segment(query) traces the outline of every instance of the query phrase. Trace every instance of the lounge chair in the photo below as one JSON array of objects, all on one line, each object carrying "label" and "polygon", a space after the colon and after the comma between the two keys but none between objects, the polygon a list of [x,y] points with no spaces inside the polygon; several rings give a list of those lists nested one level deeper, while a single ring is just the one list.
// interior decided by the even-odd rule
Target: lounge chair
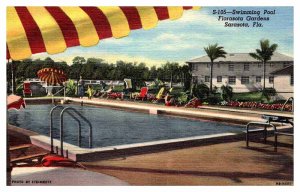
[{"label": "lounge chair", "polygon": [[201,106],[201,101],[197,98],[195,97],[189,101],[184,107],[189,108],[198,108],[196,107]]},{"label": "lounge chair", "polygon": [[164,99],[165,93],[166,92],[165,89],[166,91],[165,87],[161,87],[163,88],[160,88],[159,92],[156,94],[154,99],[153,100],[154,103],[160,102],[159,101]]},{"label": "lounge chair", "polygon": [[104,95],[101,95],[101,98],[105,98],[105,95],[108,100],[108,98],[113,99],[118,99],[116,98],[122,99],[123,97],[123,93],[121,92],[113,92],[113,88],[111,88],[109,89],[102,94]]},{"label": "lounge chair", "polygon": [[109,89],[105,91],[101,91],[101,95],[100,98],[108,98],[111,93],[112,95],[112,92],[113,88],[112,87],[110,88]]},{"label": "lounge chair", "polygon": [[30,94],[32,97],[32,91],[30,87],[30,82],[24,82],[23,85],[23,96],[25,97],[26,94]]},{"label": "lounge chair", "polygon": [[147,99],[148,87],[142,87],[139,94],[135,96],[135,100],[140,99],[142,100]]}]

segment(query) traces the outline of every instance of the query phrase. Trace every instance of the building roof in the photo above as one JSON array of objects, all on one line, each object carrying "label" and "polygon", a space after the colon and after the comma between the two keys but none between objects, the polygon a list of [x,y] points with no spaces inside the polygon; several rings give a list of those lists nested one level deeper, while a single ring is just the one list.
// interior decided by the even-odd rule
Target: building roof
[{"label": "building roof", "polygon": [[[222,58],[222,57],[215,60],[214,62],[259,62],[259,61],[250,56],[249,53],[228,53],[227,55],[226,53],[226,58]],[[293,61],[293,57],[288,56],[277,52],[275,52],[271,58],[271,61],[274,62],[291,62]],[[188,63],[205,63],[210,62],[210,60],[208,56],[207,55],[187,61],[185,62]]]},{"label": "building roof", "polygon": [[271,72],[270,74],[277,75],[279,75],[292,74],[294,69],[293,65],[289,65],[291,66],[288,66],[284,68]]}]

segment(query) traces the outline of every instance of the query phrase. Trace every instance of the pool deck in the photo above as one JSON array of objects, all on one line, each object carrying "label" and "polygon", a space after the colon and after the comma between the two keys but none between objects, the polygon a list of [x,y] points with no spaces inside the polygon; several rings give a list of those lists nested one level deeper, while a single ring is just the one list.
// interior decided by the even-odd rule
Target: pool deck
[{"label": "pool deck", "polygon": [[[255,140],[250,143],[251,148],[246,148],[244,140],[237,139],[229,140],[219,143],[202,146],[197,146],[153,153],[119,157],[113,159],[88,162],[80,162],[90,171],[97,172],[117,178],[131,185],[147,185],[151,186],[156,185],[213,185],[211,186],[225,185],[293,185],[293,172],[294,168],[293,151],[293,137],[280,136],[279,141],[278,152],[274,152],[273,143],[273,137],[268,137],[268,143],[264,144],[261,140]],[[14,128],[9,126],[8,132],[9,132],[11,144],[30,143],[29,136],[35,133],[26,131],[28,132],[19,131],[16,133]],[[34,152],[40,151],[46,151],[36,146]]]},{"label": "pool deck", "polygon": [[[198,108],[190,108],[171,106],[165,106],[162,104],[155,104],[150,102],[144,101],[123,100],[99,98],[95,98],[89,99],[86,96],[82,99],[70,97],[66,97],[65,100],[77,103],[81,103],[91,105],[95,105],[122,109],[143,111],[152,114],[165,114],[185,116],[187,117],[207,119],[219,121],[227,121],[231,123],[246,123],[252,121],[266,121],[260,117],[264,114],[284,116],[288,117],[292,117],[294,116],[292,112],[280,111],[265,110],[261,110],[242,108],[235,108],[223,106],[215,106],[203,105]],[[51,98],[25,98],[25,101],[44,100],[51,100]],[[60,101],[64,99],[63,97],[56,97],[55,100]]]},{"label": "pool deck", "polygon": [[264,114],[273,115],[278,115],[282,116],[293,117],[293,113],[289,112],[279,111],[273,111],[245,109],[240,109],[227,107],[209,106],[204,105],[197,108],[190,108],[171,106],[166,106],[162,105],[154,104],[150,102],[130,101],[122,100],[115,100],[95,98],[89,99],[85,98],[81,99],[77,98],[71,98],[67,97],[66,100],[78,103],[97,105],[99,105],[118,108],[122,108],[132,110],[141,110],[146,111],[151,114],[159,114],[159,113],[183,116],[216,120],[221,120],[223,121],[243,123],[253,121],[266,121],[260,117]]},{"label": "pool deck", "polygon": [[281,146],[276,154],[273,150],[272,142],[272,138],[268,144],[256,143],[251,143],[251,148],[247,149],[244,141],[235,141],[224,143],[174,150],[163,152],[120,158],[108,160],[83,163],[88,169],[110,175],[118,178],[127,182],[131,185],[218,185],[293,185],[293,157],[292,138],[283,136],[280,140]]}]

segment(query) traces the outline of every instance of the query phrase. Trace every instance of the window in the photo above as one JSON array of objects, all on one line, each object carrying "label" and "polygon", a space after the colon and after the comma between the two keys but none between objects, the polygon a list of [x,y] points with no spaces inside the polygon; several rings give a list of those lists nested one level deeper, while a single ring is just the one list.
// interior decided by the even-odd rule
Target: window
[{"label": "window", "polygon": [[192,70],[198,71],[198,64],[192,64]]},{"label": "window", "polygon": [[270,67],[273,67],[274,65],[274,63],[270,63]]},{"label": "window", "polygon": [[261,76],[256,76],[256,83],[261,83]]},{"label": "window", "polygon": [[210,76],[205,76],[205,82],[210,82]]},{"label": "window", "polygon": [[220,68],[220,63],[217,63],[217,68]]},{"label": "window", "polygon": [[290,85],[294,85],[294,77],[293,72],[290,77]]},{"label": "window", "polygon": [[236,76],[229,76],[228,79],[228,83],[231,84],[236,84]]},{"label": "window", "polygon": [[269,83],[272,84],[274,83],[274,77],[273,76],[269,76]]},{"label": "window", "polygon": [[262,67],[262,64],[260,63],[258,63],[257,67],[260,68]]},{"label": "window", "polygon": [[217,76],[217,81],[218,83],[222,82],[222,76]]},{"label": "window", "polygon": [[234,71],[234,65],[233,64],[229,64],[228,67],[229,67],[228,70],[230,71]]},{"label": "window", "polygon": [[249,71],[249,64],[244,64],[244,71]]},{"label": "window", "polygon": [[207,63],[207,68],[210,68],[210,63]]},{"label": "window", "polygon": [[241,79],[241,84],[249,84],[249,76],[242,76]]}]

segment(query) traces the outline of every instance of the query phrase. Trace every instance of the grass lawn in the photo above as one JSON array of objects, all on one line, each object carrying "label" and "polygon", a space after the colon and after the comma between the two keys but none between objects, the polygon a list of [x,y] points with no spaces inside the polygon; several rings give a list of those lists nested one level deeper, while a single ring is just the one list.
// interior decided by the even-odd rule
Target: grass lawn
[{"label": "grass lawn", "polygon": [[232,100],[243,101],[248,101],[261,102],[261,100],[265,101],[267,99],[263,98],[262,97],[262,93],[260,92],[250,92],[246,93],[234,93],[233,96]]}]

